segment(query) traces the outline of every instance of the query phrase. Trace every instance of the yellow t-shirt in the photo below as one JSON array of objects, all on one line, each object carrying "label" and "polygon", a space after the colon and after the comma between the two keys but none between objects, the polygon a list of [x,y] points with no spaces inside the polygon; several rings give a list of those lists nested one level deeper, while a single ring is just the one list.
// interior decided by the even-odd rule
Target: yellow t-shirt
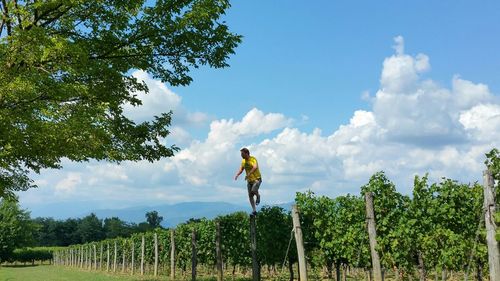
[{"label": "yellow t-shirt", "polygon": [[[252,156],[250,156],[248,160],[244,159],[242,159],[242,161],[241,166],[245,169],[247,176],[247,181],[251,182],[256,181],[256,180],[261,178],[261,176],[260,171],[258,167],[258,163],[256,158]],[[249,176],[249,173],[255,164],[256,166],[257,164],[257,169],[252,173]]]}]

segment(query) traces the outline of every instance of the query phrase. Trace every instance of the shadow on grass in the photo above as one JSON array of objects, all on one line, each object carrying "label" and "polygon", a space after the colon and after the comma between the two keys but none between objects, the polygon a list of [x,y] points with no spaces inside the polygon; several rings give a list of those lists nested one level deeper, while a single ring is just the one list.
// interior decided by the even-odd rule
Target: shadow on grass
[{"label": "shadow on grass", "polygon": [[13,265],[9,265],[11,264],[7,265],[3,264],[4,265],[0,265],[0,268],[4,267],[5,268],[23,268],[36,267],[40,266],[39,264],[31,265],[33,264],[29,264],[23,265],[24,264]]}]

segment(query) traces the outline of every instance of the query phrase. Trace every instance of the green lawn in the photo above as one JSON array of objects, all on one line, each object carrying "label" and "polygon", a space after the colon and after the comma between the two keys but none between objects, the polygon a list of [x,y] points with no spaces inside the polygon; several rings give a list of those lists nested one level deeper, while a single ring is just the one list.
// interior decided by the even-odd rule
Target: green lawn
[{"label": "green lawn", "polygon": [[92,272],[76,269],[71,269],[59,266],[45,265],[40,265],[36,266],[0,266],[0,281],[81,281],[99,281],[122,280],[140,280],[144,281],[149,280],[166,280],[165,276],[156,279],[151,277],[146,278],[146,277],[141,278],[140,276],[114,276],[99,272]]}]

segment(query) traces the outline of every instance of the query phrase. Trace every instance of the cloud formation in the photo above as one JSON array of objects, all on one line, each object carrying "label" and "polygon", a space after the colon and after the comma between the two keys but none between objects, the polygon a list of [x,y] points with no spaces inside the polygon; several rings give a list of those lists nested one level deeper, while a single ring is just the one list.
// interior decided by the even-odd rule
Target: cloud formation
[{"label": "cloud formation", "polygon": [[[50,196],[52,192],[71,193],[90,200],[90,194],[99,185],[101,197],[124,202],[140,204],[172,203],[184,201],[223,201],[245,203],[247,199],[243,181],[234,182],[233,177],[240,162],[239,149],[246,145],[259,161],[264,180],[261,190],[265,204],[292,201],[296,192],[309,189],[328,196],[359,192],[359,187],[367,182],[372,173],[384,170],[397,185],[400,192],[410,193],[414,175],[430,174],[431,179],[438,180],[444,176],[466,182],[480,181],[485,153],[494,147],[500,147],[500,100],[485,85],[454,76],[451,81],[452,88],[447,88],[429,79],[422,78],[422,74],[431,70],[430,58],[424,54],[410,55],[404,52],[404,38],[395,37],[395,54],[384,60],[381,73],[379,90],[369,100],[372,110],[356,110],[348,124],[341,125],[335,132],[326,135],[318,128],[310,132],[304,132],[295,127],[294,119],[281,113],[263,111],[257,108],[250,109],[241,119],[212,119],[205,139],[192,139],[187,124],[201,124],[209,120],[206,113],[191,113],[182,107],[182,99],[161,83],[140,72],[133,74],[148,84],[151,93],[143,97],[144,105],[141,109],[126,108],[133,118],[140,120],[156,112],[162,112],[172,109],[180,121],[171,128],[173,139],[181,142],[187,146],[174,157],[154,163],[124,163],[120,166],[93,162],[83,167],[72,164],[57,173],[64,174],[61,180],[42,175],[38,180],[47,189],[41,196]],[[33,191],[28,191],[24,197],[28,198]]]}]

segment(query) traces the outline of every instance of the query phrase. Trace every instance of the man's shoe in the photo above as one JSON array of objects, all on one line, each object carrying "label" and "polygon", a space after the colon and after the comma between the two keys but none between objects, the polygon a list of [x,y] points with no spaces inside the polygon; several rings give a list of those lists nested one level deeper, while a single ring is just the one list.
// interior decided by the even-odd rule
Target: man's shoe
[{"label": "man's shoe", "polygon": [[257,214],[256,210],[255,212],[254,210],[251,215],[254,216],[258,215]]},{"label": "man's shoe", "polygon": [[256,201],[255,204],[258,205],[260,204],[260,195],[257,195]]}]

